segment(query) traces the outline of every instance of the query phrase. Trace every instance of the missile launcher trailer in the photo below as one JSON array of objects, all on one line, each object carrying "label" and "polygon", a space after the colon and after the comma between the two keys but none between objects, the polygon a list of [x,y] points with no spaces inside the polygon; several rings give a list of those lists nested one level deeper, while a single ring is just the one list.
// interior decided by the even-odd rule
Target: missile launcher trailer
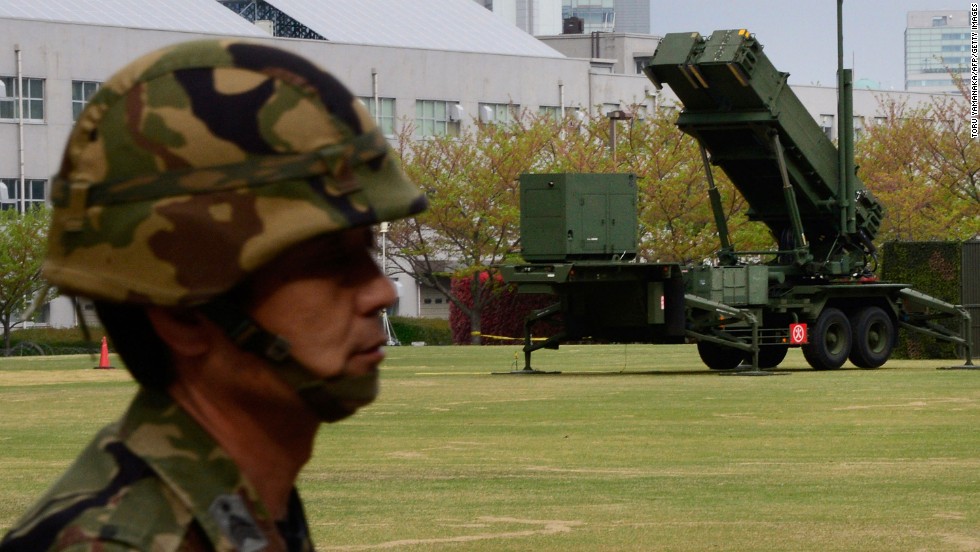
[{"label": "missile launcher trailer", "polygon": [[[609,341],[663,343],[695,340],[702,360],[711,369],[733,369],[745,361],[757,370],[777,367],[791,346],[800,346],[810,366],[822,370],[838,368],[847,360],[862,368],[876,368],[889,359],[900,327],[958,344],[972,366],[969,320],[966,310],[914,291],[906,284],[880,282],[873,273],[877,261],[874,243],[885,210],[855,174],[851,128],[843,124],[839,150],[810,116],[787,83],[788,75],[774,69],[755,37],[743,30],[724,30],[705,38],[695,33],[666,34],[644,72],[657,87],[670,86],[685,107],[676,124],[700,144],[721,247],[713,266],[636,262],[636,190],[630,175],[525,175],[521,180],[523,265],[501,266],[505,281],[516,283],[520,293],[552,293],[558,302],[530,316],[525,326],[525,372],[531,372],[530,352],[542,348],[557,348],[559,341],[590,337]],[[749,204],[748,218],[767,225],[778,247],[772,251],[737,251],[731,242],[710,167],[722,169]],[[532,328],[540,321],[561,315],[564,331],[537,343],[532,340]],[[851,121],[849,71],[841,70],[841,122]],[[962,326],[957,331],[936,322],[950,318]]]},{"label": "missile launcher trailer", "polygon": [[[557,347],[561,340],[593,339],[655,343],[678,343],[684,340],[684,284],[681,265],[677,263],[634,263],[638,243],[637,234],[636,181],[632,174],[525,174],[520,180],[522,255],[529,264],[501,266],[505,281],[518,284],[519,292],[551,294],[559,298],[554,305],[533,314],[525,323],[525,371],[532,372],[530,357],[534,350]],[[563,331],[536,343],[532,339],[532,328],[540,322],[561,315]]]}]

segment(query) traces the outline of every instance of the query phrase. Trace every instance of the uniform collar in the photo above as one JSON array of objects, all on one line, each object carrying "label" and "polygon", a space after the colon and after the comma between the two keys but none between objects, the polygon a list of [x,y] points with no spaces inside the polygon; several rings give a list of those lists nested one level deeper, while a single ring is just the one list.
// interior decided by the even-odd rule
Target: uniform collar
[{"label": "uniform collar", "polygon": [[235,463],[204,429],[165,392],[141,388],[121,422],[120,436],[126,446],[146,462],[198,522],[217,550],[277,550],[279,542],[269,542],[269,537],[276,534],[275,525],[253,487],[245,478]]}]

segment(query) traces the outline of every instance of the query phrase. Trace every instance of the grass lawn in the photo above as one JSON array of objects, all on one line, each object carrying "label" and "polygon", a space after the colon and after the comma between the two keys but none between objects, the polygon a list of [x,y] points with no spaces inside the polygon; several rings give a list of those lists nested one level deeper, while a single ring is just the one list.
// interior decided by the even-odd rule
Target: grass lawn
[{"label": "grass lawn", "polygon": [[[314,458],[299,480],[318,550],[614,551],[649,550],[980,551],[980,371],[936,371],[954,361],[891,361],[879,370],[810,371],[798,350],[791,351],[776,377],[724,376],[702,368],[694,346],[570,346],[534,353],[535,368],[562,371],[560,375],[491,375],[514,367],[518,347],[401,347],[389,349],[380,400],[350,420],[322,429]],[[6,530],[37,495],[66,467],[96,429],[120,415],[135,389],[125,370],[91,370],[97,358],[77,356],[0,360],[0,533]]]}]

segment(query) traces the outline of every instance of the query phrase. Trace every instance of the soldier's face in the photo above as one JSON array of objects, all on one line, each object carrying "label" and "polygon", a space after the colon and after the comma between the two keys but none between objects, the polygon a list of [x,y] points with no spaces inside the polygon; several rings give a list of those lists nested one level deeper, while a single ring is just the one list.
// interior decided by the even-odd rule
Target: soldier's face
[{"label": "soldier's face", "polygon": [[[292,357],[316,376],[325,379],[362,376],[375,373],[384,357],[383,345],[388,341],[379,318],[380,310],[391,305],[397,297],[393,286],[376,264],[373,235],[366,229],[354,229],[312,240],[294,248],[258,272],[252,286],[254,302],[251,311],[253,318],[267,330],[283,337],[290,343]],[[371,401],[358,400],[342,406],[351,412]]]}]

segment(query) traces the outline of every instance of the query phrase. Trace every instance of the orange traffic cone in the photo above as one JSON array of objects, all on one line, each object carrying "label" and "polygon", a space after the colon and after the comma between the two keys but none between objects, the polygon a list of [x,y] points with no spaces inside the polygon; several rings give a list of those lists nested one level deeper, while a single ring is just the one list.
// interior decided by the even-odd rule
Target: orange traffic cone
[{"label": "orange traffic cone", "polygon": [[113,369],[114,367],[110,365],[109,360],[109,353],[107,344],[107,340],[105,336],[103,336],[102,340],[99,366],[94,368],[101,369]]}]

